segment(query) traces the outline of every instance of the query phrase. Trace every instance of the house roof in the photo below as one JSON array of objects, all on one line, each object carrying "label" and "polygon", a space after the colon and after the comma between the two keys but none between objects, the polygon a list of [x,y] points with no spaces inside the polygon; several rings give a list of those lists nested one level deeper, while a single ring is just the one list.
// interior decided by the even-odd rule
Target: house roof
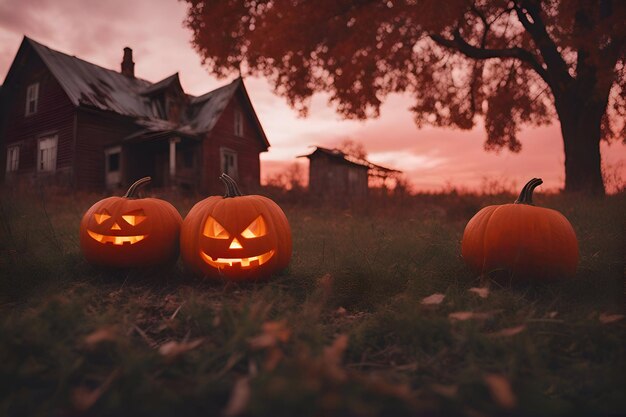
[{"label": "house roof", "polygon": [[235,93],[237,89],[241,85],[240,79],[236,79],[235,81],[203,95],[191,99],[191,104],[195,114],[192,120],[190,120],[189,125],[193,130],[202,131],[210,131],[215,125],[221,114]]},{"label": "house roof", "polygon": [[166,89],[171,86],[176,85],[182,92],[182,86],[181,86],[178,72],[167,77],[162,80],[157,82],[142,90],[141,93],[143,95],[151,95]]},{"label": "house roof", "polygon": [[[25,36],[19,51],[26,45],[32,47],[59,83],[74,106],[84,106],[135,118],[137,124],[142,127],[142,131],[132,135],[134,139],[138,134],[170,131],[188,134],[199,134],[211,131],[229,102],[237,92],[241,91],[244,102],[253,118],[253,122],[259,133],[262,142],[266,149],[269,143],[251,103],[242,79],[238,78],[229,84],[197,97],[186,94],[189,101],[189,110],[178,125],[161,119],[155,115],[150,96],[175,84],[182,92],[178,72],[155,83],[139,78],[132,78],[113,70],[104,68],[81,59],[52,49]],[[7,79],[12,74],[10,70]]]},{"label": "house roof", "polygon": [[375,164],[363,158],[360,158],[347,154],[340,150],[335,148],[331,149],[318,146],[315,146],[315,150],[309,154],[297,156],[300,157],[306,157],[310,159],[322,156],[328,157],[336,161],[336,162],[368,169],[372,175],[383,176],[395,173],[401,173],[401,171]]},{"label": "house roof", "polygon": [[75,106],[86,106],[117,113],[123,115],[137,117],[154,117],[149,100],[141,95],[142,91],[153,84],[148,81],[138,78],[130,78],[118,72],[101,67],[78,58],[52,49],[25,36],[24,41],[31,45],[57,80]]}]

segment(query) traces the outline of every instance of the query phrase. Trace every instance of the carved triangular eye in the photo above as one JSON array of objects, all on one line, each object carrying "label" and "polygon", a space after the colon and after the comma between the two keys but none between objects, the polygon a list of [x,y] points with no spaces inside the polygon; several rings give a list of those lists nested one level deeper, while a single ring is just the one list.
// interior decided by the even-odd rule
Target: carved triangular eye
[{"label": "carved triangular eye", "polygon": [[262,236],[267,233],[266,229],[266,225],[264,220],[262,216],[258,216],[241,234],[245,238],[254,238]]},{"label": "carved triangular eye", "polygon": [[105,209],[100,213],[95,213],[94,216],[95,219],[98,224],[100,224],[111,217],[109,212]]},{"label": "carved triangular eye", "polygon": [[146,216],[144,210],[140,209],[139,210],[135,210],[124,215],[122,215],[122,218],[129,224],[133,226],[137,225],[146,219]]},{"label": "carved triangular eye", "polygon": [[205,224],[203,235],[211,238],[222,239],[229,239],[229,234],[222,225],[213,218],[209,216]]}]

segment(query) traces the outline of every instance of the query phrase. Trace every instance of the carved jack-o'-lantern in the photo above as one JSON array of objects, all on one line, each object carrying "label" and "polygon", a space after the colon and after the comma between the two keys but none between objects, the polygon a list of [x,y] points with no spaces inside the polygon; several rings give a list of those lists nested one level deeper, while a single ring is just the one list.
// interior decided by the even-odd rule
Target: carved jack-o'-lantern
[{"label": "carved jack-o'-lantern", "polygon": [[150,176],[139,180],[132,185],[124,197],[109,197],[94,204],[84,215],[80,227],[80,243],[83,254],[89,262],[103,266],[118,267],[138,267],[155,266],[175,260],[178,255],[178,241],[182,218],[176,209],[168,202],[153,198],[138,199],[134,197],[138,188],[150,181]]},{"label": "carved jack-o'-lantern", "polygon": [[222,173],[221,178],[227,189],[225,197],[213,196],[199,202],[190,210],[183,223],[181,231],[181,256],[186,265],[195,272],[204,276],[234,280],[254,280],[268,277],[274,272],[286,267],[290,260],[292,248],[291,231],[285,215],[278,205],[268,198],[257,195],[243,196],[232,178]]}]

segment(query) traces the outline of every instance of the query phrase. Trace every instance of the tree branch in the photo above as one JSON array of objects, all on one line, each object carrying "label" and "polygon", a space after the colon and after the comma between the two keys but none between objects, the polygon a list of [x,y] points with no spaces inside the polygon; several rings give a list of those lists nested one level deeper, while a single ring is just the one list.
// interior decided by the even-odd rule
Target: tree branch
[{"label": "tree branch", "polygon": [[495,49],[481,48],[474,46],[465,41],[458,28],[454,31],[452,39],[446,38],[438,34],[430,34],[429,37],[438,44],[447,48],[453,49],[472,59],[483,60],[495,58],[510,58],[517,59],[527,64],[538,73],[541,78],[550,85],[551,84],[546,71],[529,51],[519,47]]},{"label": "tree branch", "polygon": [[[547,31],[544,23],[541,17],[540,8],[533,0],[524,0],[514,4],[514,9],[518,18],[525,29],[530,35],[539,50],[542,57],[547,67],[546,75],[549,77],[550,81],[543,77],[551,86],[555,87],[562,84],[569,84],[574,80],[569,73],[567,65]],[[527,12],[530,17],[532,22],[526,14]],[[559,90],[552,90],[556,93]]]}]

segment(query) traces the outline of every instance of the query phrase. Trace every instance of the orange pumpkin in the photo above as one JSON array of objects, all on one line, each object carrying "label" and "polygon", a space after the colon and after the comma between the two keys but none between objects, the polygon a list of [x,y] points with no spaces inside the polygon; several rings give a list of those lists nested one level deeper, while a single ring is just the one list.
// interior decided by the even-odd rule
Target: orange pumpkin
[{"label": "orange pumpkin", "polygon": [[572,277],[575,273],[579,257],[578,244],[574,230],[568,220],[559,211],[534,206],[532,202],[533,190],[543,182],[535,177],[526,184],[514,204],[508,204],[484,207],[468,223],[465,229],[462,242],[462,256],[469,267],[477,273],[489,274],[498,271],[506,271],[515,277],[547,279],[562,277]]},{"label": "orange pumpkin", "polygon": [[133,183],[124,197],[109,197],[97,202],[84,214],[80,226],[80,244],[83,255],[89,262],[97,265],[122,268],[155,266],[177,260],[178,253],[178,243],[182,218],[176,209],[168,202],[153,198],[135,199],[136,190],[150,181],[150,177],[145,177]]},{"label": "orange pumpkin", "polygon": [[285,214],[277,204],[268,198],[258,195],[242,195],[233,179],[223,173],[220,178],[226,185],[226,196],[214,196],[206,198],[193,206],[183,222],[180,243],[182,259],[186,266],[196,273],[211,278],[239,281],[255,280],[268,277],[273,273],[287,267],[291,258],[292,246],[291,230]]}]

